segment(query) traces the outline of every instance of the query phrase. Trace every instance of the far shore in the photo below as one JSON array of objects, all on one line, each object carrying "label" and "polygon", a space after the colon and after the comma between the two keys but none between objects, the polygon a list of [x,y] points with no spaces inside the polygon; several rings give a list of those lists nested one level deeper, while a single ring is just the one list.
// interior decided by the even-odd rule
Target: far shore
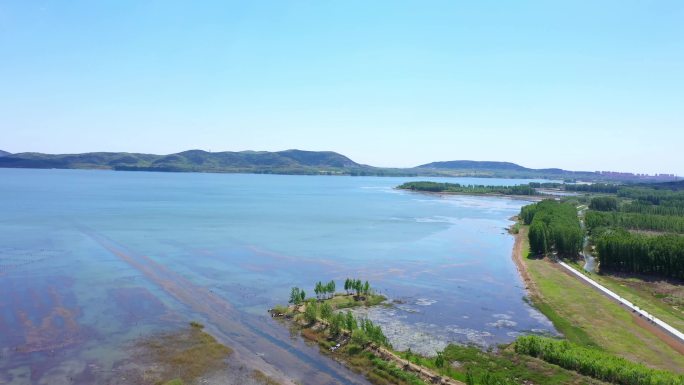
[{"label": "far shore", "polygon": [[418,190],[404,189],[396,188],[397,190],[406,191],[414,193],[431,195],[446,196],[460,195],[463,196],[489,197],[504,198],[520,200],[525,200],[535,202],[550,198],[557,197],[553,195],[514,195],[495,193],[477,193],[455,192],[442,192],[422,191]]}]

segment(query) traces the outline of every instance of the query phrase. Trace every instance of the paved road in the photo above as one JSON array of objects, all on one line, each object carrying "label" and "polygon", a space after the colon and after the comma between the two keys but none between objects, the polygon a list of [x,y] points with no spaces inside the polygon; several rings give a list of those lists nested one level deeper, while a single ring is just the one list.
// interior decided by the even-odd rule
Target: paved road
[{"label": "paved road", "polygon": [[668,324],[636,306],[629,301],[621,297],[612,291],[603,286],[567,264],[563,262],[559,262],[560,265],[581,279],[585,281],[601,292],[603,294],[619,302],[625,306],[637,312],[647,319],[651,321],[684,343],[684,334]]}]

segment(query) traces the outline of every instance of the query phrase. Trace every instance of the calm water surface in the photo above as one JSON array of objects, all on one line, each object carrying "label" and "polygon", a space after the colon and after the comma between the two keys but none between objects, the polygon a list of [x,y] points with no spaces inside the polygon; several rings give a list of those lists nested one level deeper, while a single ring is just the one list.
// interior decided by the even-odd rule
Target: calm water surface
[{"label": "calm water surface", "polygon": [[[305,384],[362,384],[366,381],[323,356],[266,315],[268,307],[286,302],[291,286],[300,286],[313,295],[313,282],[335,279],[340,287],[347,276],[363,279],[398,303],[393,307],[360,312],[382,324],[395,346],[430,353],[449,342],[472,343],[485,346],[510,341],[521,333],[556,333],[548,321],[524,301],[525,291],[511,259],[512,237],[503,230],[525,201],[502,198],[428,195],[397,191],[393,187],[413,178],[333,177],[214,174],[189,174],[62,170],[0,170],[0,383],[29,384],[116,383],[124,368],[130,347],[135,338],[197,320],[205,323],[210,331],[237,351],[232,359]],[[497,185],[529,182],[522,180],[455,178],[450,182]]]}]

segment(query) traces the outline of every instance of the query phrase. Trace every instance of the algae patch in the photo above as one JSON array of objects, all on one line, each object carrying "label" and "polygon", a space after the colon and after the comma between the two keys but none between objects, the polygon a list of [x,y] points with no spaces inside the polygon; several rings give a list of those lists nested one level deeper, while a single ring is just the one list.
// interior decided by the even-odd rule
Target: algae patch
[{"label": "algae patch", "polygon": [[135,343],[134,350],[134,359],[146,368],[133,383],[142,385],[171,384],[186,384],[191,383],[203,376],[226,367],[225,359],[233,353],[230,348],[220,343],[212,336],[204,331],[201,324],[192,321],[190,326],[179,331],[160,334],[145,338]]}]

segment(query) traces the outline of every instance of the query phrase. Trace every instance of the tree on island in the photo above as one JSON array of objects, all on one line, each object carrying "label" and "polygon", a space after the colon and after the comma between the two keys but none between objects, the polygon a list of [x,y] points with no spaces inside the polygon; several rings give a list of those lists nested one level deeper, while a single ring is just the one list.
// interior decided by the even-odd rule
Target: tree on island
[{"label": "tree on island", "polygon": [[320,280],[315,286],[315,291],[317,299],[333,298],[331,297],[334,296],[336,285],[333,279],[326,284],[323,284]]},{"label": "tree on island", "polygon": [[356,320],[351,312],[352,311],[347,311],[346,315],[345,316],[345,326],[347,330],[352,331],[358,328],[358,325]]},{"label": "tree on island", "polygon": [[332,280],[326,285],[331,298],[333,297],[335,292],[336,286],[334,280]]},{"label": "tree on island", "polygon": [[322,294],[323,296],[323,291],[324,289],[322,284],[320,280],[319,282],[317,282],[314,289],[317,299],[321,299]]},{"label": "tree on island", "polygon": [[357,298],[361,294],[363,287],[361,280],[358,279],[354,281],[353,289],[355,290]]},{"label": "tree on island", "polygon": [[337,313],[332,316],[331,317],[329,321],[329,331],[331,335],[336,337],[337,336],[341,333],[342,329],[345,325],[345,316],[341,313]]},{"label": "tree on island", "polygon": [[320,307],[320,315],[322,319],[326,320],[330,320],[333,314],[333,310],[331,306],[331,305],[326,302],[324,302]]},{"label": "tree on island", "polygon": [[318,316],[318,307],[316,302],[312,300],[308,304],[307,302],[306,308],[304,312],[304,316],[305,320],[309,323],[312,323],[316,321]]},{"label": "tree on island", "polygon": [[438,368],[442,368],[444,366],[445,362],[443,355],[443,352],[437,352],[437,356],[435,360],[435,364]]},{"label": "tree on island", "polygon": [[291,290],[290,298],[288,302],[293,304],[296,305],[300,304],[306,297],[305,291],[301,290],[297,287],[293,287]]}]

